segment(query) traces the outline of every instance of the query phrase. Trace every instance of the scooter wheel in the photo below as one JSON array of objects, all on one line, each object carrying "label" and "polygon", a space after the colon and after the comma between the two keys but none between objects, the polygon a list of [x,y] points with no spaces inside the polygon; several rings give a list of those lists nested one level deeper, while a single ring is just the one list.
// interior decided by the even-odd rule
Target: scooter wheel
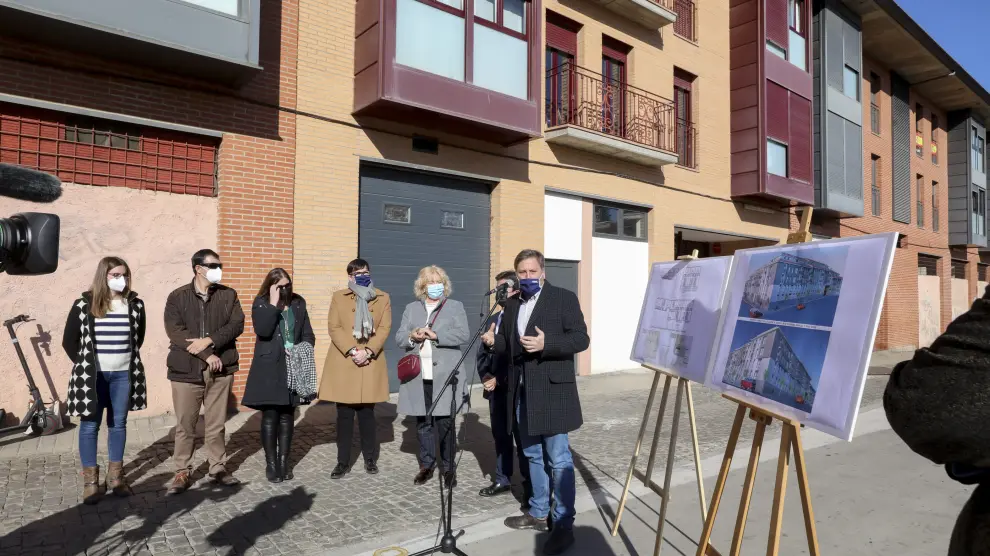
[{"label": "scooter wheel", "polygon": [[40,411],[35,413],[30,425],[33,433],[37,435],[49,435],[53,433],[57,430],[57,423],[54,417],[46,411]]}]

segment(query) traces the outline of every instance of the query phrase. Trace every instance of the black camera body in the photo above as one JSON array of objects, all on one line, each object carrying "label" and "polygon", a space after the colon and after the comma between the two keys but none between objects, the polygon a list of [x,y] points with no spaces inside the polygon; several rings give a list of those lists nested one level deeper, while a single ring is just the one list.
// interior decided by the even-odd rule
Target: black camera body
[{"label": "black camera body", "polygon": [[13,215],[9,218],[0,218],[0,272],[5,272],[10,275],[41,275],[53,273],[57,270],[60,230],[60,218],[55,214],[26,212]]}]

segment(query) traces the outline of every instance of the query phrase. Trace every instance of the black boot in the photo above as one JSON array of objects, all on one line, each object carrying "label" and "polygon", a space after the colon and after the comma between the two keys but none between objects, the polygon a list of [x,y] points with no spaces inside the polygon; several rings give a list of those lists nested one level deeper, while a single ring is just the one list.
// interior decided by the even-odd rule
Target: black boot
[{"label": "black boot", "polygon": [[266,467],[266,476],[269,482],[275,483],[282,482],[278,469],[277,444],[278,414],[274,411],[264,411],[263,413],[260,432],[262,445],[265,453]]},{"label": "black boot", "polygon": [[292,480],[294,477],[289,464],[294,425],[294,411],[287,413],[283,413],[279,415],[278,437],[278,472],[281,479],[285,481]]}]

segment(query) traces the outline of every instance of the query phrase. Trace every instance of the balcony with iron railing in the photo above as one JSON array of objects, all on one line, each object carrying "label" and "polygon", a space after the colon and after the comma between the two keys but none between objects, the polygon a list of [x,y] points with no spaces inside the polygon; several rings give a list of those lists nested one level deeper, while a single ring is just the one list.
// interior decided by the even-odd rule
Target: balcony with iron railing
[{"label": "balcony with iron railing", "polygon": [[679,13],[676,6],[685,0],[591,0],[594,2],[632,21],[651,29],[655,30],[674,23],[678,21]]},{"label": "balcony with iron railing", "polygon": [[678,126],[673,103],[663,97],[613,80],[576,65],[566,63],[548,70],[546,78],[546,100],[545,105],[546,141],[654,167],[677,164],[694,167],[695,154],[695,130],[687,121]]}]

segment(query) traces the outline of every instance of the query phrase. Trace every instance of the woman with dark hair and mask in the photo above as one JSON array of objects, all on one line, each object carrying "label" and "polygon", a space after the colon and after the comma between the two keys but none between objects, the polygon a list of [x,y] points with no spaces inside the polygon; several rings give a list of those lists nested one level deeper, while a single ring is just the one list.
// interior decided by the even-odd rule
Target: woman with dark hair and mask
[{"label": "woman with dark hair and mask", "polygon": [[266,460],[266,475],[269,482],[277,483],[294,479],[289,462],[296,407],[310,402],[315,395],[315,368],[311,370],[312,377],[306,378],[307,371],[300,372],[300,367],[306,368],[306,353],[311,366],[315,337],[303,298],[292,291],[292,279],[283,268],[275,268],[268,273],[252,306],[252,320],[256,338],[253,358],[242,401],[243,405],[262,411],[261,438]]},{"label": "woman with dark hair and mask", "polygon": [[[84,480],[83,501],[87,504],[96,504],[105,490],[119,496],[129,496],[132,492],[123,474],[123,458],[126,440],[126,422],[129,411],[146,409],[146,388],[144,370],[139,353],[145,337],[145,311],[143,303],[131,289],[131,272],[125,261],[116,257],[105,257],[99,263],[91,286],[73,305],[64,328],[62,345],[73,364],[68,391],[68,415],[82,418],[79,429],[79,450]],[[97,439],[104,411],[107,423],[109,463],[105,486],[100,484],[97,460]]]}]

